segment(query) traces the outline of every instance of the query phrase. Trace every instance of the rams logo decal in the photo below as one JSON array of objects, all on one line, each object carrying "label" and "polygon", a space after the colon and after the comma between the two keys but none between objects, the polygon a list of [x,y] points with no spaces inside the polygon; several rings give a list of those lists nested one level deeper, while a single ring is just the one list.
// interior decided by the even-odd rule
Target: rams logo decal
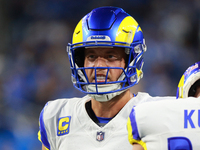
[{"label": "rams logo decal", "polygon": [[71,116],[68,116],[60,118],[58,120],[57,135],[60,136],[64,135],[69,133],[70,123],[71,120]]}]

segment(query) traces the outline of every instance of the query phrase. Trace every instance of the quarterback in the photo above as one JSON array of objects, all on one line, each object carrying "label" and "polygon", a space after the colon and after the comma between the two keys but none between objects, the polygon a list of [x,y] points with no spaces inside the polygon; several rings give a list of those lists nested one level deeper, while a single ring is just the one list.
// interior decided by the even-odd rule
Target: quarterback
[{"label": "quarterback", "polygon": [[97,149],[110,150],[123,150],[132,148],[128,141],[127,134],[127,119],[133,106],[146,101],[159,100],[159,97],[153,98],[146,93],[139,93],[135,95],[130,92],[130,88],[139,82],[143,75],[142,69],[143,65],[143,56],[146,50],[145,42],[141,28],[134,18],[132,17],[121,8],[113,7],[101,7],[93,10],[81,19],[75,28],[72,39],[72,43],[68,45],[67,50],[69,58],[72,75],[72,81],[75,88],[86,94],[86,96],[82,98],[60,99],[48,102],[41,112],[39,121],[40,123],[40,129],[38,135],[39,140],[42,142],[42,149],[55,150],[93,150]]},{"label": "quarterback", "polygon": [[188,68],[185,72],[180,80],[177,91],[177,96],[178,100],[169,100],[153,102],[138,105],[133,108],[128,119],[127,125],[128,129],[128,134],[129,142],[133,145],[132,150],[153,150],[157,149],[162,150],[200,150],[200,141],[199,143],[200,135],[200,62],[197,62]]}]

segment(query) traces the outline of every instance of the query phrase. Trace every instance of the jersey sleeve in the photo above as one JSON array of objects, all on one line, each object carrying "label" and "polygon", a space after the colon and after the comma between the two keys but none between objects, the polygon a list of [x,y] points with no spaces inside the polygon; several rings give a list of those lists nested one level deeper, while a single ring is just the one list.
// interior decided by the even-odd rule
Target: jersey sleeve
[{"label": "jersey sleeve", "polygon": [[43,109],[40,114],[39,121],[39,126],[38,139],[40,140],[47,150],[50,150],[50,145],[47,137],[47,133],[45,127],[44,120],[43,116],[44,118],[44,110],[48,103],[47,103]]},{"label": "jersey sleeve", "polygon": [[131,144],[132,144],[136,143],[141,145],[144,149],[145,150],[147,150],[146,145],[141,139],[141,137],[140,137],[138,129],[136,120],[135,107],[133,107],[129,116],[127,123],[128,135],[128,139],[130,143]]}]

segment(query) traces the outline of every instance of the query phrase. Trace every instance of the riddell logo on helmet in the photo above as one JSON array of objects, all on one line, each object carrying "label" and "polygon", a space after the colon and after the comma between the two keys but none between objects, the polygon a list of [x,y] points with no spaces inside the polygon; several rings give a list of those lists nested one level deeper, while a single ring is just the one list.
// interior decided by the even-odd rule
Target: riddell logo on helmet
[{"label": "riddell logo on helmet", "polygon": [[103,36],[91,36],[91,39],[105,39],[107,37]]},{"label": "riddell logo on helmet", "polygon": [[87,41],[111,41],[110,37],[105,35],[94,35],[89,37],[88,36]]}]

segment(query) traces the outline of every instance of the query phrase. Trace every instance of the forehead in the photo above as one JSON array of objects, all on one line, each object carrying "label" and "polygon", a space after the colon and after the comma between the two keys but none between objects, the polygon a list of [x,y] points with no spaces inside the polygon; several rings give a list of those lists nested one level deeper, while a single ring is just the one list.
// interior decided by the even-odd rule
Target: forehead
[{"label": "forehead", "polygon": [[91,48],[86,48],[85,51],[85,53],[91,53],[102,54],[111,53],[115,54],[120,53],[120,54],[125,53],[124,48],[118,47],[111,47],[113,48],[109,47],[89,47]]}]

